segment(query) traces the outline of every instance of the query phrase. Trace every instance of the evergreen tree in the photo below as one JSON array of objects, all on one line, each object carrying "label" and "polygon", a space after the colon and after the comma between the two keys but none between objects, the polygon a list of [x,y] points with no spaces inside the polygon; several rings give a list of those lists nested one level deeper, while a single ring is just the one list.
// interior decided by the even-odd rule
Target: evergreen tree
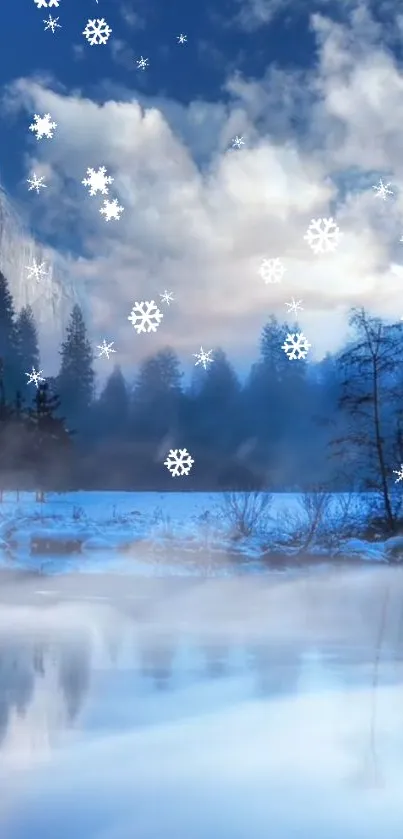
[{"label": "evergreen tree", "polygon": [[36,393],[34,407],[28,410],[29,424],[29,451],[28,460],[32,468],[36,486],[42,492],[50,486],[54,489],[59,487],[64,488],[68,485],[67,475],[69,471],[72,440],[71,441],[72,432],[67,430],[65,426],[65,419],[56,415],[60,407],[60,400],[58,396],[50,393],[48,383],[40,384]]},{"label": "evergreen tree", "polygon": [[26,372],[31,371],[32,367],[39,370],[39,360],[38,337],[33,311],[30,306],[25,306],[19,313],[16,323],[18,346],[22,369]]},{"label": "evergreen tree", "polygon": [[3,360],[3,382],[6,394],[10,397],[16,391],[23,381],[19,352],[15,311],[12,296],[5,276],[0,271],[0,356]]},{"label": "evergreen tree", "polygon": [[57,386],[63,409],[70,423],[83,429],[90,409],[93,403],[95,374],[92,366],[93,362],[93,352],[88,338],[84,318],[80,307],[76,304],[73,308],[66,332],[66,338],[62,345],[61,352],[61,365],[57,381]]},{"label": "evergreen tree", "polygon": [[134,389],[133,398],[133,424],[137,440],[159,442],[168,434],[174,434],[179,430],[181,419],[181,409],[183,397],[181,386],[182,374],[179,369],[179,362],[177,356],[169,347],[160,351],[153,357],[146,359],[141,366]]},{"label": "evergreen tree", "polygon": [[127,427],[129,415],[129,397],[125,380],[120,368],[117,364],[109,377],[99,398],[96,408],[96,426],[100,437],[120,437],[127,431]]},{"label": "evergreen tree", "polygon": [[196,373],[191,390],[193,394],[192,403],[192,425],[191,436],[196,444],[208,446],[222,454],[233,452],[239,440],[240,431],[239,420],[240,396],[241,388],[235,372],[222,349],[216,349],[213,354],[214,361],[207,369]]}]

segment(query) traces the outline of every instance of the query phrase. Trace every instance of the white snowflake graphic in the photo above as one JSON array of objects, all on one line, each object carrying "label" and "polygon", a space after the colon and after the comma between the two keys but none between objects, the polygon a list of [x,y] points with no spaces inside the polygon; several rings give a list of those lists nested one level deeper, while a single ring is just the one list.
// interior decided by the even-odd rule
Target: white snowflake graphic
[{"label": "white snowflake graphic", "polygon": [[157,329],[163,317],[163,315],[158,308],[153,300],[151,301],[135,302],[130,315],[128,319],[132,324],[138,334],[146,332],[156,332]]},{"label": "white snowflake graphic", "polygon": [[378,198],[380,195],[385,202],[387,199],[387,195],[392,195],[394,194],[392,190],[388,189],[388,188],[391,184],[389,181],[387,184],[383,184],[383,182],[381,178],[379,181],[379,185],[375,185],[371,188],[376,191]]},{"label": "white snowflake graphic", "polygon": [[145,70],[149,65],[149,59],[142,56],[140,56],[140,59],[136,61],[137,65],[137,69]]},{"label": "white snowflake graphic", "polygon": [[195,362],[195,366],[198,366],[200,363],[206,371],[208,364],[213,362],[213,359],[211,358],[212,350],[205,352],[201,346],[200,352],[192,355],[198,360]]},{"label": "white snowflake graphic", "polygon": [[177,40],[179,44],[182,44],[187,42],[187,35],[185,35],[181,33],[178,37],[177,35]]},{"label": "white snowflake graphic", "polygon": [[44,179],[44,176],[38,177],[34,171],[32,174],[32,178],[27,179],[27,183],[30,185],[28,191],[35,190],[38,194],[40,191],[40,189],[47,188],[47,184],[43,183]]},{"label": "white snowflake graphic", "polygon": [[60,0],[34,0],[35,4],[36,4],[38,9],[43,8],[51,8],[53,7],[58,8],[60,3]]},{"label": "white snowflake graphic", "polygon": [[308,342],[303,333],[288,333],[282,348],[286,354],[289,360],[301,359],[305,359],[307,353],[311,346]]},{"label": "white snowflake graphic", "polygon": [[180,476],[184,476],[188,475],[194,463],[194,461],[190,455],[186,448],[184,449],[171,449],[168,454],[167,459],[164,463],[173,477]]},{"label": "white snowflake graphic", "polygon": [[45,263],[38,264],[34,258],[31,266],[25,266],[29,273],[27,278],[29,279],[35,278],[38,283],[42,278],[49,276],[45,268]]},{"label": "white snowflake graphic", "polygon": [[174,299],[173,293],[169,292],[166,289],[163,294],[160,294],[161,302],[164,302],[168,304],[166,305],[170,305],[171,301],[172,303]]},{"label": "white snowflake graphic", "polygon": [[113,219],[115,220],[119,220],[121,214],[124,210],[124,208],[118,204],[118,200],[116,198],[111,201],[105,198],[103,205],[100,209],[100,213],[104,216],[106,221],[108,222]]},{"label": "white snowflake graphic", "polygon": [[34,114],[34,122],[29,126],[29,130],[35,133],[38,140],[44,137],[51,139],[53,136],[53,130],[57,127],[57,123],[51,121],[51,114],[45,114],[42,118],[39,114]]},{"label": "white snowflake graphic", "polygon": [[105,356],[108,360],[109,359],[109,355],[116,352],[116,350],[112,349],[114,342],[107,343],[105,339],[104,339],[101,345],[96,346],[100,351],[98,358],[99,357]]},{"label": "white snowflake graphic", "polygon": [[28,377],[28,381],[27,383],[28,385],[32,383],[38,388],[40,382],[44,382],[45,380],[42,376],[43,371],[42,370],[36,371],[34,367],[31,368],[32,372],[30,373],[26,373],[24,374]]},{"label": "white snowflake graphic", "polygon": [[312,219],[304,239],[308,243],[315,254],[330,252],[334,252],[340,240],[341,234],[339,228],[334,221],[332,217],[328,218]]},{"label": "white snowflake graphic", "polygon": [[83,179],[81,183],[85,186],[89,186],[89,195],[94,196],[99,192],[104,195],[109,194],[108,184],[113,183],[114,179],[113,177],[107,175],[107,168],[103,166],[96,171],[92,168],[87,168],[87,178]]},{"label": "white snowflake graphic", "polygon": [[90,45],[102,45],[106,44],[112,32],[112,30],[106,22],[104,18],[99,19],[89,19],[82,33],[86,38]]},{"label": "white snowflake graphic", "polygon": [[402,463],[399,470],[393,470],[393,474],[397,474],[398,476],[394,483],[397,483],[403,480],[403,463]]},{"label": "white snowflake graphic", "polygon": [[243,136],[239,137],[237,134],[234,139],[233,137],[232,143],[232,147],[234,148],[238,148],[239,149],[242,145],[246,144],[244,142]]},{"label": "white snowflake graphic", "polygon": [[288,308],[289,312],[291,312],[292,311],[296,316],[298,311],[302,311],[303,310],[301,304],[302,304],[302,300],[296,301],[293,297],[291,303],[287,303],[285,304]]},{"label": "white snowflake graphic", "polygon": [[46,32],[46,30],[51,30],[54,35],[56,28],[63,28],[58,23],[59,17],[53,19],[50,13],[49,16],[47,20],[42,21],[46,24],[44,28]]},{"label": "white snowflake graphic", "polygon": [[262,277],[266,284],[273,283],[280,283],[286,270],[284,266],[279,258],[273,258],[271,259],[263,259],[259,271],[260,276]]}]

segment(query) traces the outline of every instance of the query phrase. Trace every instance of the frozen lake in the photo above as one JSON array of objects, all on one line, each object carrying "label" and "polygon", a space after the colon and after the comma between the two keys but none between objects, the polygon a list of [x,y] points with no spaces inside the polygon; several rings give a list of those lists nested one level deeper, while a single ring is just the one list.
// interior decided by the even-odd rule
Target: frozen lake
[{"label": "frozen lake", "polygon": [[18,582],[11,602],[0,605],[0,835],[13,839],[185,839],[371,839],[384,834],[401,839],[403,815],[403,661],[403,574],[397,569],[372,568],[356,572],[311,574],[298,579],[205,581],[164,588],[162,581],[149,581],[138,602],[120,601],[117,587],[114,604],[82,602],[69,591],[59,603],[19,601]]}]

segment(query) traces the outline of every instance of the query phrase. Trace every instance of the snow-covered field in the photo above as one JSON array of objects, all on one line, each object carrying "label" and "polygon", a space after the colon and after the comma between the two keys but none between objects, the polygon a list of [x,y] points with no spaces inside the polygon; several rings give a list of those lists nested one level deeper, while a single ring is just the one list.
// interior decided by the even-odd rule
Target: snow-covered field
[{"label": "snow-covered field", "polygon": [[[264,558],[276,552],[278,561],[286,567],[293,551],[287,550],[279,537],[292,520],[297,530],[309,529],[309,521],[301,510],[301,495],[287,493],[274,495],[269,510],[256,518],[253,503],[246,513],[246,525],[252,524],[250,531],[234,538],[238,516],[224,507],[222,494],[174,492],[170,493],[84,492],[48,494],[44,503],[36,502],[34,494],[22,493],[18,499],[15,493],[6,493],[0,507],[0,559],[2,567],[29,569],[51,574],[82,571],[93,572],[109,570],[141,574],[227,574],[237,570],[260,571],[265,567]],[[341,535],[331,550],[320,548],[314,543],[310,546],[310,555],[319,554],[322,560],[343,554],[361,560],[388,561],[392,548],[400,547],[401,539],[366,544],[355,538],[343,539]],[[337,538],[339,512],[334,514],[333,530]],[[354,500],[355,516],[361,505],[358,495]],[[243,516],[243,497],[240,493],[239,510]]]}]

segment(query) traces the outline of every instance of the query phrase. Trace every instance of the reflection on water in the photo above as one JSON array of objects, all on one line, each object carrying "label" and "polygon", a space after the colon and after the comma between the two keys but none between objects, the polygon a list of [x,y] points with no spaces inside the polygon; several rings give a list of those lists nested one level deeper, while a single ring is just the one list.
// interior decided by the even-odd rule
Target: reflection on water
[{"label": "reflection on water", "polygon": [[194,839],[266,839],[270,834],[279,839],[371,839],[387,829],[389,837],[401,837],[403,762],[402,622],[403,588],[399,573],[391,570],[332,578],[313,578],[268,586],[244,580],[198,586],[164,596],[149,589],[141,611],[120,603],[118,593],[113,605],[72,604],[67,598],[46,609],[34,600],[29,605],[0,605],[0,780],[3,792],[0,808],[0,835],[12,839],[154,839],[190,837]]}]

